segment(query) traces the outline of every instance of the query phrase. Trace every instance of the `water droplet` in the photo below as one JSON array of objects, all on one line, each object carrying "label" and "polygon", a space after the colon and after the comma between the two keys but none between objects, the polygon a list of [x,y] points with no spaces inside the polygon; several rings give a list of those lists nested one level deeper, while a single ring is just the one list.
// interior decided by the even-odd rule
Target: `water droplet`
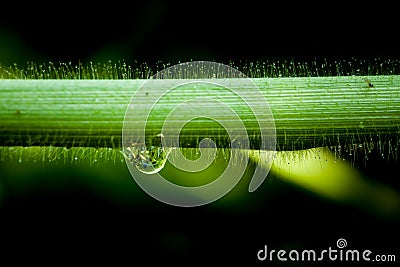
[{"label": "water droplet", "polygon": [[147,174],[151,174],[159,172],[164,166],[167,160],[168,155],[173,148],[164,148],[161,146],[151,146],[147,147],[143,144],[134,143],[132,146],[123,148],[123,154],[128,161],[130,162],[140,171]]}]

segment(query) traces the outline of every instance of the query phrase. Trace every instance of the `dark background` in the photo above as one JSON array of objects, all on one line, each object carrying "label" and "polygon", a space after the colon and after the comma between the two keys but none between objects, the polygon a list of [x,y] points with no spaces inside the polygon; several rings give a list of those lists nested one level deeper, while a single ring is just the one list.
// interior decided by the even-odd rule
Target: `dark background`
[{"label": "dark background", "polygon": [[[178,4],[161,1],[123,2],[115,1],[86,3],[82,1],[50,2],[46,4],[34,1],[24,3],[9,1],[0,5],[0,63],[6,65],[17,64],[23,66],[27,61],[42,62],[96,62],[121,60],[143,62],[151,65],[161,61],[173,64],[190,60],[207,60],[225,63],[231,61],[291,58],[298,59],[330,58],[335,59],[354,57],[398,57],[400,53],[397,7],[393,4],[375,3],[370,7],[366,2],[356,6],[345,1],[306,3],[302,1],[258,4],[247,1],[222,3],[214,1],[190,1]],[[388,253],[396,251],[395,222],[385,221],[350,207],[324,201],[283,183],[272,182],[254,197],[260,204],[251,208],[230,206],[228,210],[217,208],[184,209],[165,206],[151,199],[131,183],[125,184],[140,197],[119,202],[109,201],[100,195],[94,194],[78,181],[89,175],[100,175],[73,169],[65,174],[63,167],[56,170],[44,168],[34,176],[56,177],[62,175],[75,181],[73,186],[59,187],[51,192],[45,187],[17,196],[9,196],[3,203],[1,220],[6,222],[1,229],[2,242],[6,247],[1,256],[17,262],[36,262],[49,265],[65,262],[73,264],[106,262],[115,265],[123,261],[130,266],[138,265],[138,261],[191,264],[198,262],[211,264],[215,262],[236,263],[242,260],[249,265],[256,263],[256,252],[266,244],[272,247],[313,249],[335,246],[336,239],[344,237],[355,247],[381,251]],[[109,168],[117,175],[125,170]]]},{"label": "dark background", "polygon": [[244,60],[261,60],[265,58],[293,58],[297,59],[393,56],[399,56],[398,19],[395,4],[377,3],[372,6],[365,3],[355,4],[345,1],[335,1],[335,3],[309,3],[302,1],[280,1],[260,3],[247,1],[236,3],[232,2],[204,1],[183,3],[149,0],[150,1],[130,2],[113,1],[102,4],[84,4],[84,1],[70,1],[48,5],[35,1],[20,3],[13,1],[2,3],[0,21],[0,61],[4,64],[18,63],[23,64],[27,61],[79,62],[118,60],[145,62],[149,64],[159,61],[174,63],[192,60],[211,60],[221,62]]}]

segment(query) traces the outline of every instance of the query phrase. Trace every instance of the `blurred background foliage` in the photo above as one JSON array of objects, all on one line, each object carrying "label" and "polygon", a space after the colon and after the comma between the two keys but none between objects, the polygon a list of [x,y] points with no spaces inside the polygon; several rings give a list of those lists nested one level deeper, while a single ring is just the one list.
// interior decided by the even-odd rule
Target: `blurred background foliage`
[{"label": "blurred background foliage", "polygon": [[[274,248],[305,249],[334,247],[337,238],[346,238],[352,248],[362,248],[389,253],[398,249],[398,221],[392,218],[383,218],[346,204],[329,201],[272,175],[259,190],[251,194],[244,192],[249,178],[241,180],[242,185],[221,201],[208,206],[190,209],[171,207],[152,199],[134,183],[124,163],[105,160],[95,166],[87,162],[75,163],[49,163],[8,160],[0,163],[0,214],[2,243],[6,246],[0,253],[2,259],[10,258],[15,263],[24,261],[44,263],[85,261],[89,263],[110,261],[115,264],[124,261],[134,265],[141,258],[149,263],[161,260],[168,262],[236,262],[243,259],[249,266],[256,262],[256,252],[266,244]],[[80,63],[126,60],[153,65],[160,61],[173,64],[190,60],[208,60],[222,63],[268,59],[293,58],[299,59],[360,57],[365,58],[381,56],[398,58],[400,54],[396,10],[391,4],[355,5],[340,1],[333,4],[309,4],[302,2],[267,2],[261,5],[247,1],[222,3],[211,1],[177,3],[158,0],[136,2],[122,2],[118,1],[86,3],[75,1],[47,3],[38,1],[24,2],[8,1],[1,4],[0,29],[0,64],[24,66],[28,62],[65,62]],[[362,171],[377,179],[394,181],[398,177],[396,164],[378,160]]]}]

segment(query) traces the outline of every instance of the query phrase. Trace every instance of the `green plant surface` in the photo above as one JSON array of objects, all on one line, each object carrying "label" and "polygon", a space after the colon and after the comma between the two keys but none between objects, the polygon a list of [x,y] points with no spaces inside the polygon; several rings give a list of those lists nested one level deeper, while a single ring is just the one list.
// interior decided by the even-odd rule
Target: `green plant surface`
[{"label": "green plant surface", "polygon": [[[391,145],[397,147],[400,122],[400,75],[383,75],[370,77],[362,76],[267,78],[256,78],[252,79],[259,88],[268,102],[276,128],[277,150],[293,150],[327,146],[334,146],[391,140]],[[3,79],[0,83],[0,141],[2,146],[72,146],[119,147],[121,142],[122,128],[125,112],[130,101],[139,87],[145,80],[37,80]],[[219,140],[227,140],[222,132],[211,125],[204,125],[193,123],[192,127],[181,133],[186,143],[197,145],[199,128],[202,127],[205,136]],[[169,103],[179,103],[180,95],[173,95],[155,108],[153,115],[148,120],[148,131],[155,134],[159,133],[162,125],[163,114],[170,109]],[[255,149],[257,147],[257,122],[246,113],[242,114]],[[149,94],[157,94],[157,86],[152,91],[136,98],[139,105],[149,105],[154,103],[146,102]],[[223,98],[226,92],[213,90],[206,85],[202,89],[207,95],[214,94]],[[189,90],[184,93],[196,95],[195,90]],[[373,88],[367,84],[367,79],[373,83]],[[141,121],[148,118],[136,118]]]},{"label": "green plant surface", "polygon": [[[365,64],[360,61],[347,65],[340,61],[326,68],[315,65],[279,64],[244,65],[244,69],[263,94],[272,113],[276,129],[277,153],[269,175],[269,184],[274,178],[326,199],[359,208],[378,217],[397,218],[399,191],[385,184],[384,180],[396,183],[381,176],[372,181],[353,166],[369,163],[376,167],[381,160],[392,166],[398,159],[400,112],[400,77],[396,63]],[[134,69],[127,66],[117,67],[112,65],[83,67],[63,64],[59,70],[51,64],[23,69],[13,68],[0,68],[0,153],[0,160],[4,177],[0,182],[0,190],[5,200],[16,192],[22,194],[36,183],[29,178],[13,181],[12,166],[24,166],[48,168],[55,165],[69,168],[78,162],[85,166],[119,166],[124,164],[121,143],[124,116],[131,99],[135,96],[134,104],[146,106],[152,104],[149,96],[159,93],[157,86],[142,95],[135,95],[139,88],[153,73],[149,67]],[[207,183],[220,173],[226,161],[225,157],[228,153],[227,133],[210,121],[196,120],[189,123],[180,134],[186,149],[194,153],[201,137],[212,138],[218,145],[218,158],[211,168],[190,177],[167,164],[160,172],[174,183],[190,186]],[[188,87],[184,93],[187,97],[208,96],[227,100],[241,117],[248,131],[252,147],[249,165],[242,180],[235,189],[214,206],[238,206],[247,190],[254,165],[266,163],[262,160],[266,151],[258,151],[259,131],[255,118],[240,98],[234,97],[228,92],[204,84],[194,90]],[[159,134],[166,114],[171,111],[171,104],[182,102],[182,96],[173,93],[158,101],[149,118],[135,118],[148,121],[147,129],[150,139]],[[126,188],[126,181],[120,178],[115,185],[112,178],[84,184],[115,201],[130,203],[131,191]],[[63,186],[56,183],[57,192],[62,191]],[[135,195],[140,191],[135,187]]]}]

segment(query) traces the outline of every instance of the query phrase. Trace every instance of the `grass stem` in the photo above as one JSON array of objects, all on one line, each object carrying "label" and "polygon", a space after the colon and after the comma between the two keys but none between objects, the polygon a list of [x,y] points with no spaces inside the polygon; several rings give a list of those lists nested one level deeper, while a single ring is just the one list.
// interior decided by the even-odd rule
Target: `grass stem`
[{"label": "grass stem", "polygon": [[[353,144],[390,139],[393,144],[398,142],[400,122],[400,75],[378,75],[372,76],[289,77],[281,78],[252,78],[267,100],[272,113],[276,128],[277,150],[293,150],[327,146],[337,146],[343,144]],[[117,147],[121,146],[122,128],[126,109],[134,94],[145,80],[141,79],[123,80],[80,80],[56,79],[52,80],[20,79],[1,79],[0,84],[0,146],[60,146]],[[187,142],[196,145],[200,136],[221,140],[227,140],[222,131],[194,123],[190,130],[181,133]],[[246,114],[240,114],[247,123],[246,128],[251,142],[257,139],[257,124]],[[148,129],[156,133],[162,122],[157,111],[149,120]],[[146,95],[154,93],[159,89],[155,88],[142,96],[138,96],[137,100],[146,104]],[[164,103],[180,102],[179,96]],[[167,105],[159,107],[159,112],[165,112]]]}]

